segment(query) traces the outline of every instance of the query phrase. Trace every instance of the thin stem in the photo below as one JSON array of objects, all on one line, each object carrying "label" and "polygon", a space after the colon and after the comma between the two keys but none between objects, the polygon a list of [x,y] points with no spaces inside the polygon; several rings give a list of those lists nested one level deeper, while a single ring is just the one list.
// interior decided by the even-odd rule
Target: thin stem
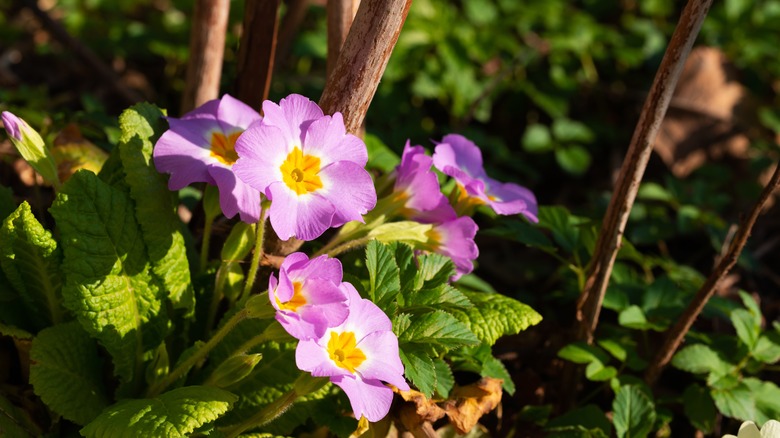
[{"label": "thin stem", "polygon": [[327,254],[330,257],[335,257],[338,255],[348,251],[354,249],[367,245],[372,238],[373,237],[367,236],[361,238],[352,240],[345,243],[329,251]]},{"label": "thin stem", "polygon": [[207,214],[206,213],[202,240],[202,244],[200,258],[200,268],[201,272],[205,271],[207,265],[210,248],[210,238],[212,230],[213,223],[215,218]]},{"label": "thin stem", "polygon": [[238,71],[236,81],[238,98],[245,103],[254,108],[259,110],[269,93],[273,69],[279,24],[278,13],[281,0],[255,0],[245,2],[243,28],[237,59],[237,67]]},{"label": "thin stem", "polygon": [[237,325],[242,321],[247,318],[248,314],[247,310],[241,310],[235,314],[219,328],[219,330],[213,335],[211,339],[192,355],[176,367],[173,371],[157,382],[150,386],[147,392],[147,397],[153,397],[159,394],[185,374],[196,364],[205,358],[212,349]]},{"label": "thin stem", "polygon": [[258,221],[256,229],[256,237],[255,246],[253,250],[253,256],[244,288],[239,301],[244,298],[248,297],[255,282],[261,259],[263,255],[266,214],[266,202],[262,202],[261,205],[260,218]]},{"label": "thin stem", "polygon": [[597,324],[602,302],[630,212],[651,153],[655,138],[665,114],[685,62],[713,0],[690,0],[685,7],[678,24],[671,39],[644,105],[625,159],[620,172],[614,193],[607,210],[590,265],[589,275],[577,305],[578,338],[591,343]]},{"label": "thin stem", "polygon": [[645,381],[650,385],[654,384],[663,368],[668,364],[692,325],[721,282],[736,263],[745,245],[755,223],[766,203],[780,184],[780,164],[775,170],[769,182],[765,187],[749,215],[741,224],[725,255],[721,258],[716,267],[697,292],[690,304],[674,326],[667,331],[664,342],[645,373]]},{"label": "thin stem", "polygon": [[268,405],[251,417],[236,425],[231,427],[223,432],[226,438],[235,438],[247,430],[264,425],[275,419],[284,413],[295,401],[299,396],[295,389],[292,389],[273,402]]}]

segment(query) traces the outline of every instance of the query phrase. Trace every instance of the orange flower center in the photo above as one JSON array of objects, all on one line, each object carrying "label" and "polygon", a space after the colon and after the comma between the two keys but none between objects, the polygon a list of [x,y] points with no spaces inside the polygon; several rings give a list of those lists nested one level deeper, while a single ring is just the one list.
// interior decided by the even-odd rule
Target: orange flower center
[{"label": "orange flower center", "polygon": [[330,359],[334,361],[339,367],[346,369],[354,374],[356,368],[366,359],[365,355],[360,349],[356,347],[356,339],[353,332],[346,332],[338,333],[332,332],[327,347]]},{"label": "orange flower center", "polygon": [[282,310],[287,310],[297,312],[297,309],[307,303],[307,300],[301,292],[302,286],[302,282],[293,282],[294,293],[290,300],[284,303],[281,303],[277,296],[276,301],[278,307]]},{"label": "orange flower center", "polygon": [[286,158],[280,167],[284,183],[299,196],[313,192],[323,187],[322,181],[318,175],[320,168],[320,158],[309,155],[304,155],[300,148],[296,147]]},{"label": "orange flower center", "polygon": [[221,132],[213,132],[210,143],[211,147],[211,155],[218,160],[223,163],[230,166],[236,162],[238,158],[238,156],[235,150],[235,143],[238,137],[241,135],[242,131],[237,131],[226,136]]}]

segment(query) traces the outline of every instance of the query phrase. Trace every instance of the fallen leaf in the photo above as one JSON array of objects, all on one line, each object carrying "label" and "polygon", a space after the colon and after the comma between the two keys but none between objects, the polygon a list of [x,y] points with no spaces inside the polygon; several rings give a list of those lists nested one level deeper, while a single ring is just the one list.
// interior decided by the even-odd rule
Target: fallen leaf
[{"label": "fallen leaf", "polygon": [[57,164],[58,175],[61,182],[65,182],[70,176],[80,169],[87,169],[97,174],[102,167],[108,156],[107,152],[82,137],[79,128],[75,125],[69,124],[60,132],[54,140],[54,145],[52,149],[52,153]]},{"label": "fallen leaf", "polygon": [[459,434],[466,434],[476,425],[481,417],[496,408],[501,401],[503,380],[486,377],[473,384],[464,386],[457,386],[451,391],[450,398],[443,403],[444,411]]},{"label": "fallen leaf", "polygon": [[736,80],[736,70],[720,50],[709,47],[696,47],[691,53],[687,60],[653,148],[676,177],[685,177],[708,161],[721,159],[727,156],[745,158],[750,144],[746,131],[753,123],[747,119],[748,99],[745,87]]}]

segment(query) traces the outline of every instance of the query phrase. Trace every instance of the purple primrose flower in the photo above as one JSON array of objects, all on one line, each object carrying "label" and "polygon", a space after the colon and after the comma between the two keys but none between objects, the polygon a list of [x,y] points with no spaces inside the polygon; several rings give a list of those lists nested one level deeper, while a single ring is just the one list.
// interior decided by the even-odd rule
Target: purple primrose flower
[{"label": "purple primrose flower", "polygon": [[221,99],[209,101],[180,118],[167,117],[171,129],[165,132],[156,143],[153,153],[154,164],[158,171],[171,174],[168,184],[170,190],[178,190],[194,182],[206,182],[219,188],[221,210],[226,217],[233,217],[238,213],[242,221],[250,223],[258,222],[260,214],[260,192],[239,180],[234,174],[232,169],[238,157],[234,147],[237,138],[253,123],[262,119],[257,112],[242,102],[228,95],[224,95]]},{"label": "purple primrose flower", "polygon": [[367,162],[367,149],[362,140],[346,132],[341,113],[326,117],[317,104],[302,96],[293,94],[276,104],[267,100],[263,105],[264,120],[252,126],[237,140],[236,149],[239,157],[234,169],[239,178],[247,184],[263,193],[272,201],[269,213],[271,225],[279,237],[284,240],[294,237],[304,240],[314,240],[330,227],[338,227],[350,221],[363,221],[362,216],[376,205],[376,194],[371,177],[364,167]]},{"label": "purple primrose flower", "polygon": [[338,259],[330,258],[324,255],[309,260],[306,254],[298,252],[287,256],[281,265],[278,279],[272,274],[269,279],[268,293],[271,302],[276,311],[276,319],[290,335],[300,340],[321,337],[328,328],[342,323],[348,315],[347,296],[339,287],[342,280],[342,266]]},{"label": "purple primrose flower", "polygon": [[392,331],[392,324],[388,317],[370,300],[362,299],[353,286],[345,282],[340,286],[349,296],[349,316],[340,325],[329,328],[321,338],[300,341],[296,350],[296,363],[299,369],[306,371],[317,377],[330,377],[331,382],[342,388],[348,396],[356,418],[364,416],[371,422],[379,421],[386,416],[392,403],[393,391],[382,383],[387,382],[403,391],[410,390],[403,376],[404,368],[399,356],[398,339]]},{"label": "purple primrose flower", "polygon": [[441,192],[437,176],[431,169],[433,162],[432,158],[425,154],[424,148],[420,146],[413,146],[407,141],[401,158],[401,162],[396,169],[396,179],[392,196],[399,202],[404,202],[400,214],[408,218],[420,213],[433,210],[447,200]]},{"label": "purple primrose flower", "polygon": [[468,200],[479,205],[484,204],[489,205],[497,214],[508,215],[520,213],[533,222],[538,222],[538,206],[535,196],[530,190],[513,183],[502,183],[487,176],[483,166],[481,151],[474,143],[461,135],[449,134],[444,137],[441,143],[436,146],[433,158],[434,166],[445,174],[454,178],[460,187],[461,196],[467,196]]}]

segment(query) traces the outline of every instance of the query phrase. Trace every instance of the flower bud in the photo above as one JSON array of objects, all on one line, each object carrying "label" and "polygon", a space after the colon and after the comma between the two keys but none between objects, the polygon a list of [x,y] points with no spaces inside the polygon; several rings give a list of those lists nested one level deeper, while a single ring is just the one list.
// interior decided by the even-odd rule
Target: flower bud
[{"label": "flower bud", "polygon": [[224,388],[239,382],[248,376],[253,371],[255,367],[262,359],[262,354],[241,354],[229,358],[220,364],[217,368],[211,375],[206,382],[207,385],[220,388]]},{"label": "flower bud", "polygon": [[238,222],[232,229],[222,248],[221,255],[222,260],[227,261],[236,261],[243,260],[249,253],[252,249],[255,243],[255,225],[242,222]]},{"label": "flower bud", "polygon": [[248,314],[248,318],[264,319],[273,317],[276,311],[270,302],[267,294],[258,294],[253,296],[247,300],[245,307]]},{"label": "flower bud", "polygon": [[42,138],[39,133],[30,127],[24,120],[9,112],[5,111],[2,115],[3,124],[12,142],[22,157],[48,182],[52,184],[55,188],[59,188],[60,184],[58,176],[56,163],[50,150],[46,147]]}]

